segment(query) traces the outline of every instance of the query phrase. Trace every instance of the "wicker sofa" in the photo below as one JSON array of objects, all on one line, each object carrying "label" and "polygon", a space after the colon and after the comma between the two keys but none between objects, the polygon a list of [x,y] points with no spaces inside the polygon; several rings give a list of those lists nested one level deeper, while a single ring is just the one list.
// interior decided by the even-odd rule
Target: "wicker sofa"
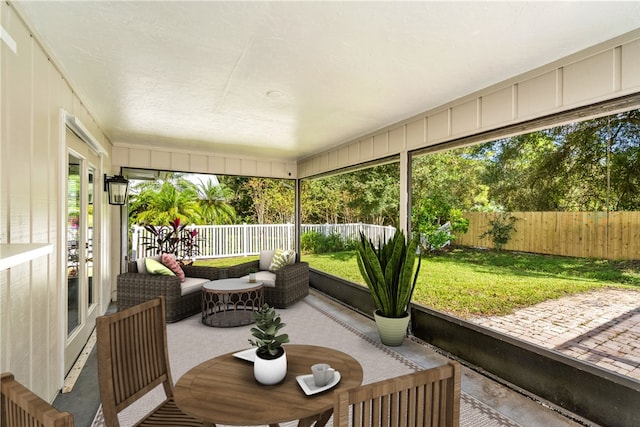
[{"label": "wicker sofa", "polygon": [[295,262],[291,264],[283,266],[274,272],[268,270],[270,260],[273,256],[273,251],[261,251],[261,259],[236,265],[228,268],[227,274],[229,278],[237,278],[247,276],[252,270],[257,271],[256,276],[256,280],[263,283],[264,287],[264,294],[265,302],[271,306],[278,308],[285,308],[301,300],[309,294],[309,267],[307,262]]},{"label": "wicker sofa", "polygon": [[195,266],[182,266],[186,278],[185,282],[180,282],[177,276],[168,276],[145,273],[138,273],[138,264],[134,261],[128,263],[128,271],[117,276],[117,307],[118,311],[149,300],[159,295],[165,296],[166,306],[166,321],[170,323],[188,317],[201,311],[202,298],[201,294],[202,284],[219,278],[219,269],[215,267]]}]

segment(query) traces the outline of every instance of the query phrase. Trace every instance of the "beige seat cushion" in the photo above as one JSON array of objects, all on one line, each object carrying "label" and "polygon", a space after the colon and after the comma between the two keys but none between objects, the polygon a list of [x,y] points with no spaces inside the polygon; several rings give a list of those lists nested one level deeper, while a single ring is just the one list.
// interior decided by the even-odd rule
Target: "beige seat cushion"
[{"label": "beige seat cushion", "polygon": [[184,281],[180,283],[181,287],[181,296],[187,295],[192,293],[201,291],[203,284],[208,282],[210,279],[202,278],[196,278],[186,277]]},{"label": "beige seat cushion", "polygon": [[[275,273],[268,271],[259,271],[255,273],[256,277],[256,282],[261,283],[266,287],[275,287],[275,283],[276,277]],[[248,281],[249,275],[242,277]]]}]

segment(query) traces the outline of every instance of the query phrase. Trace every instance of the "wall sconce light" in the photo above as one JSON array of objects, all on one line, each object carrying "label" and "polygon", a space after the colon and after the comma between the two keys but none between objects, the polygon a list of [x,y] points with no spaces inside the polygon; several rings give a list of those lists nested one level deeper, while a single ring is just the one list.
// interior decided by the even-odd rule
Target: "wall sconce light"
[{"label": "wall sconce light", "polygon": [[109,204],[114,205],[124,205],[126,201],[128,186],[129,181],[119,174],[108,178],[106,174],[104,176],[104,191],[108,191],[108,200]]}]

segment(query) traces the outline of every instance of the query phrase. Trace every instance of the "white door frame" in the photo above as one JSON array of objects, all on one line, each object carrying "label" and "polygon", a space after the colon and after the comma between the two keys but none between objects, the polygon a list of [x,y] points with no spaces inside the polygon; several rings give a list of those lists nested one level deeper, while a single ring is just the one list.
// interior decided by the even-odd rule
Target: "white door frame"
[{"label": "white door frame", "polygon": [[[58,283],[62,284],[63,289],[59,293],[60,333],[60,384],[63,384],[69,365],[66,356],[69,351],[79,354],[95,327],[95,317],[100,314],[99,309],[102,305],[102,277],[107,257],[103,250],[104,232],[104,198],[102,189],[104,169],[104,157],[107,152],[77,117],[61,108],[60,113],[60,136],[61,146],[59,162],[59,199],[58,256],[59,274]],[[67,165],[69,153],[89,162],[94,171],[95,192],[93,202],[93,236],[94,240],[93,255],[93,263],[94,303],[90,308],[85,307],[86,298],[81,301],[80,316],[81,327],[76,329],[72,334],[68,334],[67,289],[67,181],[68,169]],[[67,139],[67,131],[73,132],[85,145],[72,150]],[[82,204],[87,202],[86,196],[82,196]],[[94,319],[91,325],[87,325],[87,320]],[[83,341],[73,343],[74,339]],[[90,156],[93,161],[89,161]]]}]

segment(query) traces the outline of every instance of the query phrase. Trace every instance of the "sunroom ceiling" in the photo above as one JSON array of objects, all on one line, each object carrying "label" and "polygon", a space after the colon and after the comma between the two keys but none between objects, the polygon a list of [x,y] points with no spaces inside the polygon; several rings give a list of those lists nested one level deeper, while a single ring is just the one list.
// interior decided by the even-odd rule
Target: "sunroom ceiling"
[{"label": "sunroom ceiling", "polygon": [[230,2],[144,1],[19,1],[13,3],[38,36],[115,145],[148,145],[290,160],[303,158],[540,66],[640,27],[640,2],[482,2],[326,2],[234,1]]}]

